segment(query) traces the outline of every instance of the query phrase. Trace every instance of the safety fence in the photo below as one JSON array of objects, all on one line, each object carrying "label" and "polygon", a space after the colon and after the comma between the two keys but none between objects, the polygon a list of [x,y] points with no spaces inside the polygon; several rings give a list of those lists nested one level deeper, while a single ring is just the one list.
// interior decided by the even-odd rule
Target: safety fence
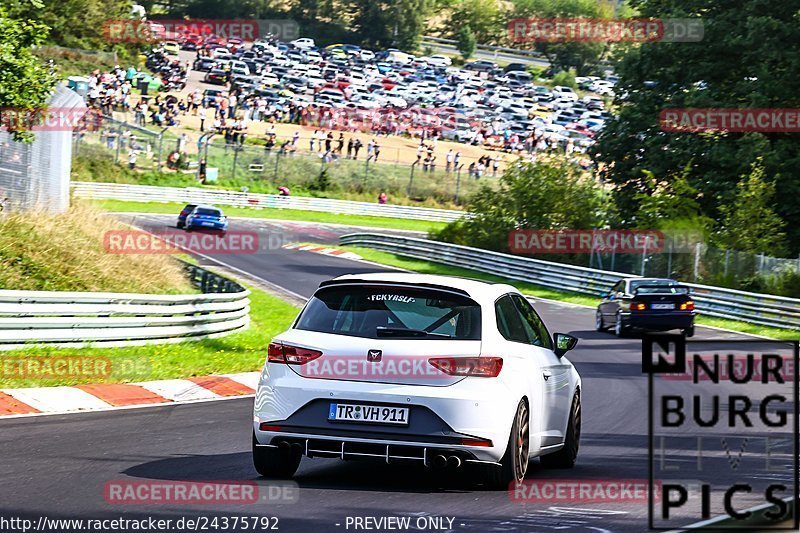
[{"label": "safety fence", "polygon": [[170,202],[204,204],[212,204],[220,206],[287,209],[356,215],[363,215],[406,219],[450,222],[465,216],[465,212],[407,206],[338,200],[311,197],[289,196],[209,189],[147,186],[124,184],[85,182],[72,182],[72,191],[76,197],[92,199],[109,199],[142,202]]},{"label": "safety fence", "polygon": [[234,282],[194,265],[186,265],[190,280],[204,292],[200,294],[168,295],[90,292],[63,292],[0,290],[0,351],[33,345],[80,346],[89,343],[96,346],[129,346],[158,343],[179,342],[194,339],[223,336],[247,327],[249,323],[249,290]]},{"label": "safety fence", "polygon": [[[138,170],[151,171],[175,171],[205,179],[208,184],[217,181],[223,184],[255,182],[274,189],[279,186],[296,187],[317,191],[384,192],[393,198],[402,197],[418,200],[433,199],[444,202],[460,202],[484,186],[495,187],[504,170],[516,156],[497,151],[491,156],[498,159],[482,166],[477,158],[453,153],[449,162],[446,153],[428,159],[427,152],[420,152],[418,161],[408,160],[408,153],[401,159],[400,148],[383,148],[379,153],[369,152],[366,138],[359,153],[348,154],[344,146],[340,152],[338,140],[331,143],[331,150],[322,151],[323,141],[310,145],[311,133],[305,131],[296,139],[289,137],[281,139],[273,146],[235,142],[224,139],[222,134],[207,131],[195,142],[173,128],[139,124],[119,119],[124,113],[116,113],[117,118],[106,116],[93,128],[76,132],[73,137],[73,152],[77,156],[107,159]],[[404,150],[416,153],[414,149],[405,146]],[[201,160],[205,176],[201,176]],[[348,140],[354,135],[347,132]]]},{"label": "safety fence", "polygon": [[[617,281],[634,275],[557,263],[424,239],[384,235],[372,233],[356,233],[341,236],[340,244],[368,247],[408,257],[470,269],[502,277],[511,280],[523,281],[552,289],[599,297],[605,295]],[[800,329],[800,300],[697,284],[686,284],[691,288],[698,311],[704,315],[737,320],[750,323],[788,329]]]}]

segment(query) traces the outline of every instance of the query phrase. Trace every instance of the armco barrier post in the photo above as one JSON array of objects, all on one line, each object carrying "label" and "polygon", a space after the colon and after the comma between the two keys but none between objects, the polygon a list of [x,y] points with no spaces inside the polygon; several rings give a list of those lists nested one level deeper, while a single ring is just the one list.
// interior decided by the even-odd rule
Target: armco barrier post
[{"label": "armco barrier post", "polygon": [[458,204],[459,200],[460,189],[461,173],[460,168],[456,168],[456,186],[455,190],[454,203]]},{"label": "armco barrier post", "polygon": [[234,153],[232,173],[232,179],[235,180],[236,176],[236,172],[239,152],[240,152],[242,148],[239,144],[234,144],[233,149],[234,149]]},{"label": "armco barrier post", "polygon": [[115,163],[119,162],[121,146],[122,136],[122,125],[121,123],[118,127],[117,132],[117,139],[115,153]]},{"label": "armco barrier post", "polygon": [[159,133],[158,136],[159,142],[158,140],[157,160],[156,167],[159,172],[162,167],[162,159],[163,137],[164,133],[167,131],[168,127],[164,127]]}]

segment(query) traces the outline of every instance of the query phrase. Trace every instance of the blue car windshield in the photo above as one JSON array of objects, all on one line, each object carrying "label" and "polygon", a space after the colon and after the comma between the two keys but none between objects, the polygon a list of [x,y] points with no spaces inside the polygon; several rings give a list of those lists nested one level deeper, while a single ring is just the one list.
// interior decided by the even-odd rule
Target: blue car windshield
[{"label": "blue car windshield", "polygon": [[194,214],[197,215],[208,216],[221,217],[222,213],[218,210],[214,209],[207,209],[201,208],[196,210]]}]

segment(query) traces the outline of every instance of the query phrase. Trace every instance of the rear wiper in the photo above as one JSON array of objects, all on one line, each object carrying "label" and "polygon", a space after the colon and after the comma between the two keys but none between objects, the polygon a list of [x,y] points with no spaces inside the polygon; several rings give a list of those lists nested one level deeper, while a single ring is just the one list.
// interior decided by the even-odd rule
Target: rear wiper
[{"label": "rear wiper", "polygon": [[432,336],[450,338],[450,335],[427,332],[422,330],[406,328],[384,327],[380,326],[376,328],[376,333],[378,337],[404,336],[407,337],[425,337]]}]

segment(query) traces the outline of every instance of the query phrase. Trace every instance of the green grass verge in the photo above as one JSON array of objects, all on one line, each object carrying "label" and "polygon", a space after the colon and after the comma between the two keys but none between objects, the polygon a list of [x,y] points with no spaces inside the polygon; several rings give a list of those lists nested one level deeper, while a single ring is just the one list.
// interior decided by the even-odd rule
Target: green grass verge
[{"label": "green grass verge", "polygon": [[[227,207],[223,206],[226,215],[253,218],[302,221],[338,224],[424,232],[435,231],[443,228],[446,224],[442,222],[438,222],[355,215],[348,215],[285,209],[264,209]],[[91,204],[106,210],[116,212],[142,212],[171,214],[176,215],[185,204],[171,203],[151,203],[109,200],[94,200]]]},{"label": "green grass verge", "polygon": [[[268,293],[249,287],[251,291],[251,323],[249,329],[224,337],[179,343],[120,348],[108,348],[96,347],[74,348],[36,347],[4,352],[0,356],[0,388],[10,388],[41,386],[72,385],[84,383],[120,383],[199,376],[260,370],[265,360],[267,347],[272,337],[287,328],[298,313],[298,308]],[[20,377],[16,368],[21,358],[27,357],[41,358],[40,365],[45,360],[54,361],[58,358],[81,357],[91,364],[87,368],[92,369],[88,375],[51,378],[35,377]]]},{"label": "green grass verge", "polygon": [[[434,263],[405,257],[373,249],[353,246],[343,246],[343,248],[356,253],[366,260],[386,265],[428,274],[458,276],[479,279],[487,281],[510,283],[526,295],[593,307],[599,303],[601,299],[548,289],[528,283],[516,281],[469,269]],[[800,335],[799,331],[761,326],[732,320],[702,316],[698,316],[697,324],[727,329],[747,334],[785,340],[797,340]]]}]

